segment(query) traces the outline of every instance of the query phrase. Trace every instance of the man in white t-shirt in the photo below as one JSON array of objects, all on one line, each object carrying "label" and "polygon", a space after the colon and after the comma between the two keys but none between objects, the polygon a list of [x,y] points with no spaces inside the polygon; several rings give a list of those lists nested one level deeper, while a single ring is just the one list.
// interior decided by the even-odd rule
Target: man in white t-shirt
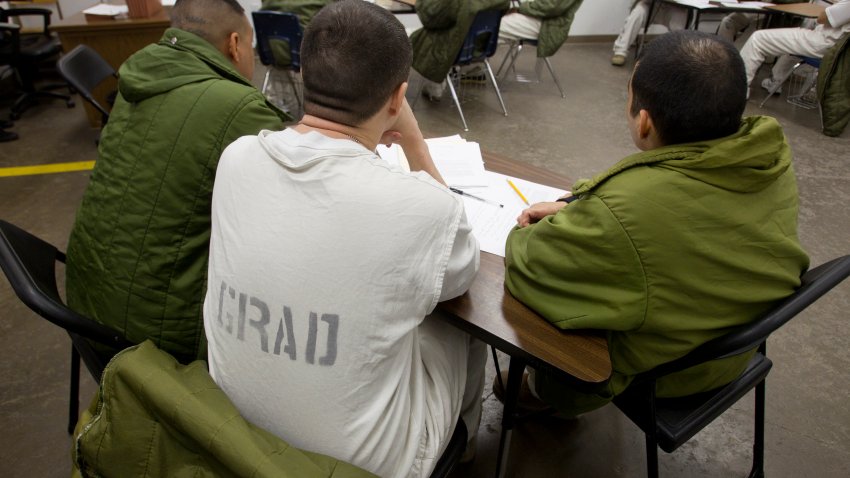
[{"label": "man in white t-shirt", "polygon": [[[360,0],[346,0],[329,5],[314,17],[303,38],[301,53],[305,117],[291,129],[240,138],[226,149],[219,164],[213,196],[209,273],[204,315],[211,375],[247,419],[303,449],[330,455],[385,477],[428,476],[449,440],[459,416],[464,419],[472,444],[480,421],[486,347],[432,314],[438,302],[464,294],[479,266],[479,248],[466,219],[460,197],[448,191],[435,167],[405,96],[412,53],[403,26],[384,9]],[[383,162],[374,152],[377,143],[397,142],[406,153],[412,173]]]}]

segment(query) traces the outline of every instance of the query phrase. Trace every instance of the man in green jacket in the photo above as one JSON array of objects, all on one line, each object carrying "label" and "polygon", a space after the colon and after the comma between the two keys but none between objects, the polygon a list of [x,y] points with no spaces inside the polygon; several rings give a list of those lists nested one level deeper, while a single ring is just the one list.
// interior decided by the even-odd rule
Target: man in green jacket
[{"label": "man in green jacket", "polygon": [[416,13],[424,27],[412,33],[410,38],[413,49],[413,68],[427,80],[423,88],[424,94],[432,99],[438,99],[443,93],[443,83],[459,52],[475,16],[479,11],[495,9],[507,10],[509,4],[508,0],[417,0],[416,5]]},{"label": "man in green jacket", "polygon": [[[714,36],[689,30],[665,34],[649,44],[630,81],[627,119],[634,143],[642,152],[627,157],[594,179],[578,181],[565,201],[536,204],[522,213],[506,244],[506,284],[511,293],[561,329],[606,329],[614,376],[595,393],[578,392],[541,369],[529,379],[530,391],[568,416],[573,416],[602,406],[626,388],[635,375],[678,357],[736,326],[756,319],[797,288],[809,261],[797,237],[798,196],[789,147],[777,122],[772,117],[742,117],[746,101],[744,65],[733,45]],[[659,397],[683,396],[716,388],[739,376],[752,352],[701,365],[661,379],[658,385]]]},{"label": "man in green jacket", "polygon": [[149,45],[129,58],[120,68],[119,95],[100,139],[98,159],[69,239],[67,269],[67,298],[72,309],[123,332],[130,341],[139,342],[149,338],[184,363],[207,356],[202,311],[207,269],[211,195],[216,166],[224,148],[239,137],[268,129],[280,129],[286,116],[270,104],[250,82],[254,64],[252,42],[253,32],[243,10],[235,0],[181,0],[172,10],[172,25],[157,44]]},{"label": "man in green jacket", "polygon": [[575,15],[584,0],[520,0],[518,7],[512,9],[502,18],[499,35],[500,41],[514,41],[524,39],[538,39],[537,56],[543,58],[554,55],[567,38]]}]

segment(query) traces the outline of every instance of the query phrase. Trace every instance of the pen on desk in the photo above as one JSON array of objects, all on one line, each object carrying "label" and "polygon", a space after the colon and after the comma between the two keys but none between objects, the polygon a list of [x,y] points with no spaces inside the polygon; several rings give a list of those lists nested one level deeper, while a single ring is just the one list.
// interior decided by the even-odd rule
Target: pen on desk
[{"label": "pen on desk", "polygon": [[511,187],[523,201],[526,205],[530,205],[527,199],[526,198],[513,182],[509,179],[507,181],[508,183]]},{"label": "pen on desk", "polygon": [[454,187],[449,187],[450,190],[455,193],[460,195],[465,196],[487,203],[495,205],[501,208],[505,206],[495,201],[494,201],[481,197],[474,195]]}]

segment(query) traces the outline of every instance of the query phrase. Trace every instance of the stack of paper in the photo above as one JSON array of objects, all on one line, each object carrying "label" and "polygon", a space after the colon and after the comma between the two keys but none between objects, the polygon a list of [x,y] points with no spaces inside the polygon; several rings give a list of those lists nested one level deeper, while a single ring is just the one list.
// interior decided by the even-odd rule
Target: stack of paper
[{"label": "stack of paper", "polygon": [[[477,143],[466,141],[456,135],[451,137],[427,139],[426,142],[437,168],[450,187],[461,191],[467,218],[480,245],[481,250],[504,257],[506,240],[509,233],[517,224],[516,219],[527,205],[516,190],[511,187],[509,179],[531,205],[537,202],[552,201],[567,194],[566,191],[484,170],[484,163]],[[403,151],[395,144],[389,148],[380,145],[377,152],[384,160],[405,170],[409,170]]]},{"label": "stack of paper", "polygon": [[125,5],[97,4],[82,11],[86,15],[100,16],[107,17],[114,17],[128,14],[128,7]]},{"label": "stack of paper", "polygon": [[[469,187],[482,187],[488,185],[484,176],[485,169],[478,143],[466,141],[458,135],[446,137],[426,139],[430,154],[439,172],[450,187],[464,188]],[[394,144],[389,148],[379,144],[377,150],[379,155],[390,164],[398,165],[403,170],[409,170],[406,157],[398,145]]]}]

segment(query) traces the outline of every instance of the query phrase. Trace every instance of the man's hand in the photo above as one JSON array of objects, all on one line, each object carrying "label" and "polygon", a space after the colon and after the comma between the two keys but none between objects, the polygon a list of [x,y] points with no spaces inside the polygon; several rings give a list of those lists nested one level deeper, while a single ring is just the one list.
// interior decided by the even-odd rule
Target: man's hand
[{"label": "man's hand", "polygon": [[384,132],[381,138],[381,143],[386,145],[385,141],[399,144],[404,152],[411,171],[422,171],[426,172],[439,182],[446,186],[445,180],[441,176],[435,166],[416,119],[408,102],[404,99],[396,122],[390,129]]},{"label": "man's hand", "polygon": [[517,219],[517,222],[520,227],[526,227],[537,222],[547,216],[555,214],[568,204],[564,202],[542,202],[540,203],[536,203],[523,211]]}]

